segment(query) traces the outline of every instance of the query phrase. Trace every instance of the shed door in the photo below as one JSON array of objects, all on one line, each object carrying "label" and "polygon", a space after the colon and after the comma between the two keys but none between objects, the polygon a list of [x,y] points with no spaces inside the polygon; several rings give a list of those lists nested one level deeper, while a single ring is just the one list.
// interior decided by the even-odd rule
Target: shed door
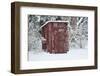
[{"label": "shed door", "polygon": [[66,52],[68,49],[68,35],[67,28],[66,24],[62,23],[59,23],[57,28],[55,28],[54,35],[54,39],[55,37],[54,42],[54,48],[55,52],[60,53]]}]

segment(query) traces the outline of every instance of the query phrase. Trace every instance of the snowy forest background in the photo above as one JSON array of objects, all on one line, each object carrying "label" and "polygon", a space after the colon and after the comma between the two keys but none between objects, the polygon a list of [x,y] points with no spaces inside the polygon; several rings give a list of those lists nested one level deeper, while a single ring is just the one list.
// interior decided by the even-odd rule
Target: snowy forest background
[{"label": "snowy forest background", "polygon": [[42,36],[40,30],[41,32],[40,27],[44,24],[46,23],[44,22],[51,21],[69,21],[68,27],[69,37],[69,49],[81,48],[85,49],[83,48],[87,48],[88,42],[88,17],[84,17],[72,16],[60,16],[44,15],[28,15],[28,51],[37,50],[35,51],[40,51],[42,47],[42,43],[41,39],[42,41]]}]

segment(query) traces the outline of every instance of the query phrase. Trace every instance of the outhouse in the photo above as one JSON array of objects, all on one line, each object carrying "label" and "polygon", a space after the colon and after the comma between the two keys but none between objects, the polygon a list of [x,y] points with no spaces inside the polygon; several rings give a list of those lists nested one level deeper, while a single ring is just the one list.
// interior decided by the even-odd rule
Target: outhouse
[{"label": "outhouse", "polygon": [[68,30],[68,22],[66,21],[49,21],[47,22],[43,25],[41,26],[42,32],[43,41],[42,42],[42,49],[47,52],[52,53],[66,53],[69,49],[68,33],[68,32],[67,28]]}]

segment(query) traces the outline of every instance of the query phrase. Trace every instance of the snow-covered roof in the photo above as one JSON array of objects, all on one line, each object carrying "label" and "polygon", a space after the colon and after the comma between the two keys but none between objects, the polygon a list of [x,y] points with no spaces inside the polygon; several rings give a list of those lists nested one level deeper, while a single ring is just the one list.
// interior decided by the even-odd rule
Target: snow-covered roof
[{"label": "snow-covered roof", "polygon": [[48,21],[44,23],[40,28],[40,29],[46,25],[47,24],[51,22],[60,22],[69,23],[69,21]]}]

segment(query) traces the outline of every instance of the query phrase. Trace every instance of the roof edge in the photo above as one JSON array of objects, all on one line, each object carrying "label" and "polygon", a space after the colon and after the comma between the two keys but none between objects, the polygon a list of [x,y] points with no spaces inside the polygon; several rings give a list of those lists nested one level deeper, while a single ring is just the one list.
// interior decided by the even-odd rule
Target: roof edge
[{"label": "roof edge", "polygon": [[48,21],[43,24],[40,28],[40,29],[46,25],[47,24],[51,22],[62,22],[69,23],[69,21],[63,21],[60,20],[56,21]]}]

